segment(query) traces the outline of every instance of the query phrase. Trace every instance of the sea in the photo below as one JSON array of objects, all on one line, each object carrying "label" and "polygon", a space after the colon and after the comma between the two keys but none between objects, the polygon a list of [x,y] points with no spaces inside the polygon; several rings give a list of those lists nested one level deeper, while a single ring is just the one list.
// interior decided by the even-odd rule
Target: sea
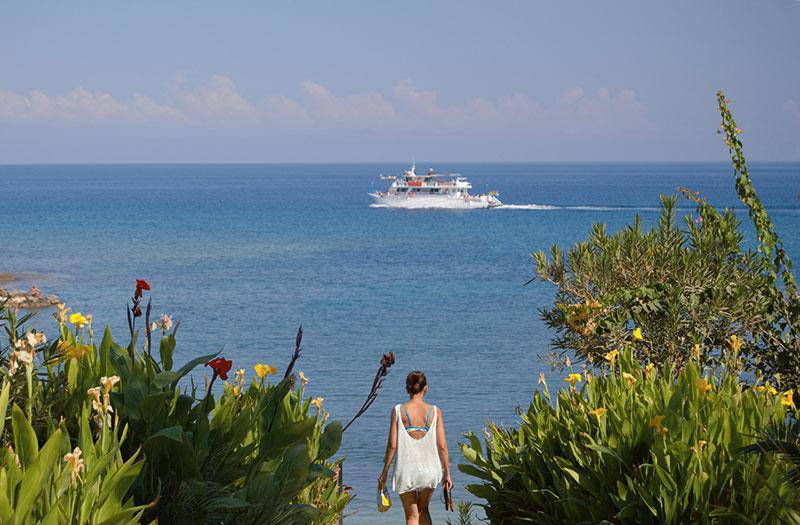
[{"label": "sea", "polygon": [[[746,212],[736,196],[730,165],[709,163],[582,163],[578,164],[418,162],[418,168],[457,172],[470,179],[476,192],[498,191],[505,207],[486,210],[409,210],[372,207],[369,192],[385,188],[379,174],[401,174],[405,164],[0,165],[0,198],[4,211],[0,227],[0,271],[21,275],[20,281],[1,286],[25,289],[34,283],[46,293],[57,293],[73,310],[93,314],[96,325],[108,324],[119,341],[126,343],[126,303],[138,278],[150,282],[154,314],[168,314],[181,321],[175,358],[177,363],[217,351],[253,376],[253,364],[265,362],[284,370],[292,353],[297,327],[304,327],[302,353],[296,367],[308,377],[307,394],[322,398],[332,418],[347,422],[366,399],[382,354],[393,351],[397,358],[372,407],[347,430],[339,455],[346,456],[343,480],[358,495],[348,509],[344,524],[402,523],[399,497],[388,514],[377,514],[375,500],[392,406],[405,400],[404,379],[411,370],[423,370],[429,380],[428,400],[443,409],[457,500],[472,500],[464,485],[477,482],[458,471],[464,432],[481,433],[487,422],[514,425],[518,407],[527,407],[543,371],[551,386],[564,384],[560,373],[551,369],[551,334],[538,312],[553,303],[555,287],[537,280],[531,253],[558,245],[565,249],[588,236],[593,223],[605,223],[611,232],[626,227],[639,214],[647,225],[657,221],[661,194],[675,194],[678,186],[699,192],[715,205],[735,208],[752,246],[754,234]],[[751,164],[752,179],[791,257],[800,261],[800,164]],[[50,313],[42,310],[32,323],[52,335],[57,327]],[[446,518],[437,493],[432,504],[435,523]],[[693,213],[690,203],[680,197],[680,216]],[[200,382],[208,370],[200,367],[194,377]]]}]

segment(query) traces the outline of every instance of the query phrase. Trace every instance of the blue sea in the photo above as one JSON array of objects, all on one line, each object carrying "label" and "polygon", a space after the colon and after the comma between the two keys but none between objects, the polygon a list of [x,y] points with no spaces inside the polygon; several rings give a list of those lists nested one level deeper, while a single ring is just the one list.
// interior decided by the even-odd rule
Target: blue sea
[{"label": "blue sea", "polygon": [[[537,311],[553,302],[554,287],[538,281],[523,286],[536,272],[530,253],[558,244],[565,248],[587,236],[593,223],[602,221],[613,231],[625,226],[639,213],[650,225],[658,216],[659,194],[672,194],[679,185],[701,192],[715,205],[735,207],[745,225],[749,221],[736,197],[731,169],[725,164],[431,164],[440,171],[457,171],[471,180],[477,193],[497,189],[508,208],[464,211],[402,210],[370,207],[368,192],[382,188],[377,174],[399,173],[408,166],[397,164],[157,165],[94,165],[0,166],[0,195],[5,214],[0,226],[0,271],[26,275],[11,287],[27,288],[33,281],[46,293],[57,293],[76,310],[92,314],[125,341],[125,305],[137,277],[151,282],[155,314],[167,313],[181,320],[176,362],[218,351],[251,374],[254,362],[268,362],[283,370],[292,352],[295,331],[301,323],[305,332],[303,352],[296,368],[309,376],[308,392],[325,398],[324,405],[336,418],[347,421],[364,401],[382,353],[393,351],[398,359],[371,410],[348,430],[341,453],[347,457],[343,479],[358,493],[346,523],[403,522],[399,501],[386,516],[375,511],[375,485],[381,467],[391,407],[404,399],[404,379],[409,370],[422,369],[430,380],[429,400],[443,408],[458,500],[470,498],[463,486],[473,481],[457,471],[463,432],[480,431],[488,421],[514,424],[516,407],[527,406],[542,370],[556,386],[562,379],[549,371],[550,336]],[[753,164],[753,179],[793,259],[800,260],[800,164]],[[45,311],[34,322],[52,334],[56,326]],[[433,507],[435,520],[443,517],[438,497]],[[685,214],[692,209],[681,199]]]}]

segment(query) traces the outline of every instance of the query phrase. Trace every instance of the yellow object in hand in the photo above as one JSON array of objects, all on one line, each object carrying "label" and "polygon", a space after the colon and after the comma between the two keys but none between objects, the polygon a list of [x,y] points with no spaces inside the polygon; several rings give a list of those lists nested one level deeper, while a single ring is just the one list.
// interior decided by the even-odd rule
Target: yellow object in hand
[{"label": "yellow object in hand", "polygon": [[386,512],[391,508],[392,502],[388,494],[384,488],[378,490],[377,499],[377,507],[379,512]]}]

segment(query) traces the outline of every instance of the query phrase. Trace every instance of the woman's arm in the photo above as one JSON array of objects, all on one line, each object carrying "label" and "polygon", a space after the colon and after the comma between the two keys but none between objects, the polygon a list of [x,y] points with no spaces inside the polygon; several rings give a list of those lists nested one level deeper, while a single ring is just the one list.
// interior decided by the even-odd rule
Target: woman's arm
[{"label": "woman's arm", "polygon": [[378,488],[382,490],[385,485],[388,474],[388,471],[391,465],[395,452],[397,444],[396,410],[392,409],[390,417],[390,426],[385,455],[383,469],[378,482]]},{"label": "woman's arm", "polygon": [[436,437],[438,452],[443,471],[443,486],[447,489],[452,489],[453,484],[451,479],[449,457],[442,411],[437,407],[438,412],[437,416]]}]

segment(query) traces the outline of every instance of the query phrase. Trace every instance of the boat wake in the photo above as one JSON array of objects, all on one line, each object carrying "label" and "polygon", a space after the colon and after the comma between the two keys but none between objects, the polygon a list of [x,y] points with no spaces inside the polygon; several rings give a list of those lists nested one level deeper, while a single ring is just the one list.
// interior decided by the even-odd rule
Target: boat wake
[{"label": "boat wake", "polygon": [[581,205],[564,206],[535,204],[505,204],[499,207],[491,208],[497,210],[530,210],[537,211],[560,210],[589,211],[660,211],[659,207],[637,207],[615,206],[603,206]]},{"label": "boat wake", "polygon": [[[635,207],[613,206],[562,206],[530,203],[532,204],[505,204],[498,206],[494,206],[487,209],[498,210],[546,211],[559,210],[590,211],[659,211],[659,207]],[[405,202],[401,205],[392,205],[373,203],[369,205],[372,208],[420,209],[448,209],[452,210],[477,209],[477,208],[465,206],[458,204],[451,206],[432,205],[423,201],[416,201],[414,202]]]},{"label": "boat wake", "polygon": [[552,210],[563,209],[558,206],[537,204],[506,204],[491,209],[522,210]]},{"label": "boat wake", "polygon": [[[541,211],[565,210],[580,211],[609,212],[659,212],[662,208],[654,206],[613,206],[591,205],[570,205],[564,206],[540,204],[506,204],[489,208],[493,210]],[[421,202],[416,205],[394,206],[390,205],[373,203],[369,205],[372,208],[422,209],[469,209],[464,207],[458,207],[446,208],[439,206],[428,206]],[[800,209],[788,207],[774,207],[767,210],[776,213],[800,213]],[[687,207],[676,207],[675,210],[679,212],[692,212],[695,208]],[[746,210],[742,208],[734,208],[734,212],[745,212]]]}]

